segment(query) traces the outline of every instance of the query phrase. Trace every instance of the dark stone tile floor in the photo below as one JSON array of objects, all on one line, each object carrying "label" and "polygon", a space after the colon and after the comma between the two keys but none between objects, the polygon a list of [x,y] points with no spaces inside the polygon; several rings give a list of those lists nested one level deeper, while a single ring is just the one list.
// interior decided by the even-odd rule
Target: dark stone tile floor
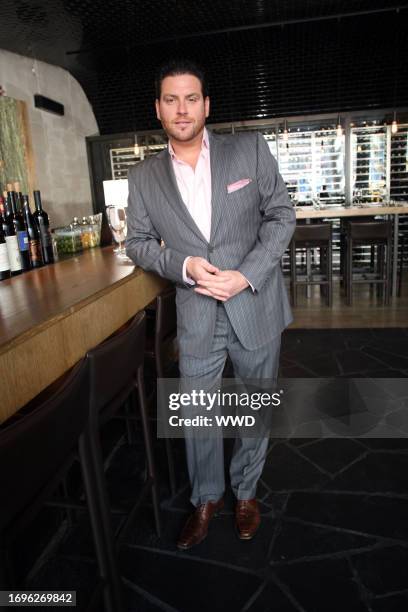
[{"label": "dark stone tile floor", "polygon": [[[150,504],[143,506],[120,552],[120,563],[125,585],[128,612],[355,612],[406,612],[408,608],[408,438],[302,439],[272,439],[258,493],[262,515],[262,524],[256,537],[251,542],[241,542],[235,534],[233,518],[234,498],[228,489],[224,511],[212,521],[207,539],[191,551],[179,552],[174,543],[190,509],[188,483],[182,439],[174,441],[179,487],[175,498],[169,497],[164,445],[156,440],[156,458],[160,473],[163,532],[161,539],[155,534]],[[296,330],[284,332],[280,375],[284,377],[361,377],[406,378],[408,374],[408,334],[406,330]],[[96,576],[92,542],[87,518],[83,516],[71,526],[63,524],[54,540],[52,551],[43,555],[27,586],[38,589],[77,588],[81,610]],[[143,454],[139,445],[128,447],[119,443],[110,463],[108,479],[111,498],[126,504],[141,486]],[[390,379],[386,392],[393,393],[398,383]],[[123,432],[119,428],[114,437],[111,428],[107,437],[119,439]],[[231,450],[230,440],[225,445],[227,460]]]}]

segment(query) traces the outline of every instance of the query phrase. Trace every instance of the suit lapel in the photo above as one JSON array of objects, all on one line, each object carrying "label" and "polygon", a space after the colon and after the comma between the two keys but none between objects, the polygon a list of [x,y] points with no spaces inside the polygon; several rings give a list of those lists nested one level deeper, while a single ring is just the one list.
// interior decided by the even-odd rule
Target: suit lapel
[{"label": "suit lapel", "polygon": [[216,231],[226,202],[227,192],[227,182],[230,160],[230,156],[228,153],[228,141],[221,136],[214,135],[209,131],[211,175],[211,208],[212,212],[211,221],[211,235],[210,242],[213,242]]},{"label": "suit lapel", "polygon": [[167,150],[159,153],[156,158],[156,159],[161,161],[157,166],[156,176],[158,184],[162,191],[166,199],[169,204],[180,218],[200,239],[206,243],[208,242],[203,235],[194,221],[183,200],[177,185],[177,182],[172,165],[170,156]]}]

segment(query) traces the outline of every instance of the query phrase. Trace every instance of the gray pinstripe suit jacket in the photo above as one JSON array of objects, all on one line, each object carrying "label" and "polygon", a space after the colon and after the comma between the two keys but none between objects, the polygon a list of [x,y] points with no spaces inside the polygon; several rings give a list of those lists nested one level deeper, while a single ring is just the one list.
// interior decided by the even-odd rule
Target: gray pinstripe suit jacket
[{"label": "gray pinstripe suit jacket", "polygon": [[[181,198],[167,149],[132,168],[129,175],[128,228],[126,247],[128,256],[143,269],[154,272],[175,282],[177,287],[178,342],[185,355],[205,356],[209,353],[214,332],[217,306],[215,299],[198,294],[183,282],[182,268],[185,257],[191,255],[204,257],[219,268],[239,270],[255,288],[255,292],[248,288],[226,302],[225,308],[234,330],[243,346],[248,349],[259,348],[281,332],[293,320],[280,267],[280,260],[289,242],[295,227],[295,213],[276,163],[263,137],[256,133],[244,133],[236,135],[217,135],[209,133],[210,148],[212,191],[212,218],[210,243],[206,240],[199,230]],[[231,193],[227,193],[227,185],[244,178],[253,179],[248,185]],[[160,246],[160,238],[164,239],[165,249]]]}]

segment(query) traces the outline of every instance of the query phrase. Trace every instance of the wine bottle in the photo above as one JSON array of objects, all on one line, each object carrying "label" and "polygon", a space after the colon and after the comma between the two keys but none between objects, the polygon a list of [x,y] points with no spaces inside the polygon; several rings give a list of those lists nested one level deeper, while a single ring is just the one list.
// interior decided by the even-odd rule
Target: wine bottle
[{"label": "wine bottle", "polygon": [[5,204],[7,196],[7,193],[5,198],[1,197],[0,198],[0,220],[3,231],[4,233],[5,229],[5,225],[6,223],[5,216]]},{"label": "wine bottle", "polygon": [[54,259],[51,236],[49,226],[49,220],[48,215],[44,209],[42,208],[41,195],[39,190],[35,190],[34,192],[35,207],[36,209],[33,215],[39,231],[44,264],[54,263]]},{"label": "wine bottle", "polygon": [[14,191],[14,195],[16,206],[16,211],[17,215],[21,210],[22,212],[22,193],[17,191]]},{"label": "wine bottle", "polygon": [[31,266],[29,248],[28,235],[23,214],[21,210],[17,208],[17,194],[14,192],[8,192],[8,199],[10,203],[12,212],[12,219],[14,226],[20,252],[21,260],[24,271],[29,270]]},{"label": "wine bottle", "polygon": [[9,259],[8,256],[6,240],[4,231],[3,226],[4,217],[3,216],[3,206],[0,209],[0,281],[7,279],[11,276]]},{"label": "wine bottle", "polygon": [[33,268],[37,268],[43,266],[43,260],[39,230],[35,222],[33,215],[30,210],[29,199],[28,195],[22,195],[23,208],[23,212],[28,235],[30,259],[31,259],[31,264]]},{"label": "wine bottle", "polygon": [[23,269],[20,252],[18,247],[18,243],[13,220],[13,213],[11,207],[9,195],[12,192],[8,192],[5,204],[5,222],[2,227],[4,232],[10,268],[11,276],[14,276],[22,273]]}]

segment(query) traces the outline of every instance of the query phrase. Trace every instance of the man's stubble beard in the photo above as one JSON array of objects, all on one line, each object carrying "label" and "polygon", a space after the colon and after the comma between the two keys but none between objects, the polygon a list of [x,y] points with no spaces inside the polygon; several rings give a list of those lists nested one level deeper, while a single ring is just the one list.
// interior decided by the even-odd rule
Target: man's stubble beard
[{"label": "man's stubble beard", "polygon": [[187,134],[187,129],[184,133],[172,128],[173,127],[171,123],[169,127],[166,123],[162,122],[162,126],[167,135],[169,139],[178,142],[189,142],[195,139],[199,134],[203,132],[205,125],[205,120],[199,123],[196,121],[192,123],[191,130]]}]

